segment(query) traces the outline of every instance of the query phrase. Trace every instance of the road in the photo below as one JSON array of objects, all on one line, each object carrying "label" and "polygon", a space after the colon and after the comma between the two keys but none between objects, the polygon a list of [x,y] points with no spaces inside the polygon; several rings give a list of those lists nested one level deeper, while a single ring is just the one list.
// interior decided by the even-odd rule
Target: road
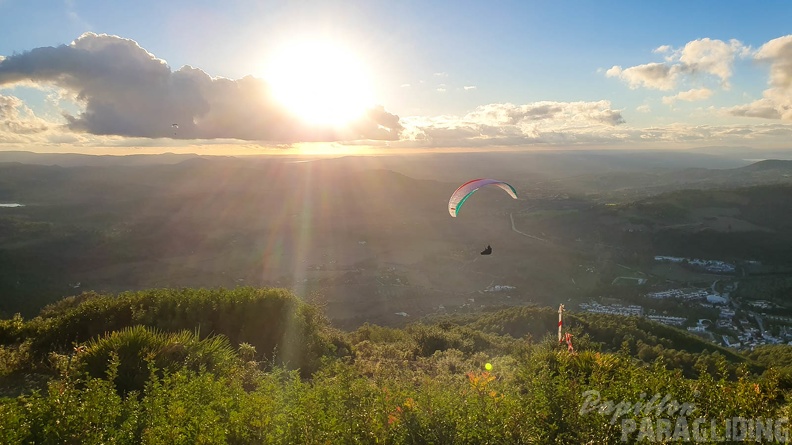
[{"label": "road", "polygon": [[527,237],[541,241],[545,242],[549,242],[549,240],[539,237],[525,233],[516,229],[512,213],[509,214],[510,217],[512,230],[515,232]]}]

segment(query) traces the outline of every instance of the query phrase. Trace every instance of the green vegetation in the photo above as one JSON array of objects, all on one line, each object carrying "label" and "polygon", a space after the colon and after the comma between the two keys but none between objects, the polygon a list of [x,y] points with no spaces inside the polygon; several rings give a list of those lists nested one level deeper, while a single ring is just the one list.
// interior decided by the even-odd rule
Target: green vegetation
[{"label": "green vegetation", "polygon": [[[317,309],[281,289],[238,288],[231,290],[161,289],[117,295],[82,294],[51,305],[30,321],[17,317],[0,321],[0,373],[4,398],[0,398],[0,442],[5,444],[94,443],[136,444],[255,443],[434,443],[438,444],[523,443],[622,443],[621,420],[652,421],[674,417],[661,410],[633,410],[614,419],[612,412],[584,408],[592,390],[604,401],[635,403],[654,393],[695,407],[688,418],[725,419],[735,417],[775,419],[790,415],[788,369],[792,349],[780,346],[745,357],[704,342],[684,332],[641,319],[571,313],[567,318],[575,339],[576,354],[569,353],[554,340],[557,312],[547,307],[513,307],[472,314],[439,317],[398,329],[366,324],[351,333],[333,330]],[[638,431],[626,434],[630,441],[637,440]]]},{"label": "green vegetation", "polygon": [[[220,290],[164,289],[124,293],[114,296],[85,293],[78,297],[70,297],[44,308],[39,316],[26,323],[8,322],[0,327],[0,343],[20,342],[29,345],[30,353],[36,357],[42,357],[51,352],[69,351],[71,347],[108,334],[104,342],[118,342],[127,337],[113,337],[114,332],[137,326],[144,326],[169,332],[196,330],[197,334],[225,336],[232,344],[250,343],[267,360],[274,359],[280,364],[309,373],[318,368],[318,359],[328,351],[337,347],[338,337],[319,321],[324,317],[315,307],[301,303],[295,296],[283,289],[258,289],[247,287],[240,287],[232,290]],[[154,334],[148,331],[125,331],[128,336]]]},{"label": "green vegetation", "polygon": [[[786,265],[790,256],[792,241],[789,235],[792,211],[791,187],[787,184],[774,184],[730,189],[708,190],[680,190],[651,197],[625,205],[618,210],[631,218],[649,218],[654,220],[653,253],[690,257],[740,261],[751,259],[774,265]],[[719,217],[725,217],[728,221],[720,226],[711,223]]]}]

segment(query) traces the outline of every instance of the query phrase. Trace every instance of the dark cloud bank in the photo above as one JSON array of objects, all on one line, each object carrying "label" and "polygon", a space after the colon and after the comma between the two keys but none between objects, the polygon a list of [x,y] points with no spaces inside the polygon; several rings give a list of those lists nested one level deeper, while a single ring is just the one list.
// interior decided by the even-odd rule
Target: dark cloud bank
[{"label": "dark cloud bank", "polygon": [[0,86],[23,82],[50,83],[72,92],[85,108],[81,114],[65,116],[70,129],[97,135],[115,135],[131,137],[197,139],[229,138],[254,141],[272,141],[282,143],[358,140],[397,140],[402,129],[398,116],[387,112],[383,107],[370,108],[364,116],[343,128],[321,127],[306,124],[286,111],[272,97],[265,81],[249,76],[239,79],[214,78],[197,68],[186,66],[174,71],[163,61],[139,46],[135,41],[114,36],[85,33],[70,45],[37,48],[30,51],[0,59]]}]

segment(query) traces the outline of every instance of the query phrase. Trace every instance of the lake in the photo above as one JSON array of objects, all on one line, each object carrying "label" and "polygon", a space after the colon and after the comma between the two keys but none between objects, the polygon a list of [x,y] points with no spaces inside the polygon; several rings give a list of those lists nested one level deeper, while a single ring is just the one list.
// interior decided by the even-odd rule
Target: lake
[{"label": "lake", "polygon": [[15,203],[0,203],[0,207],[21,207],[25,206],[23,204]]}]

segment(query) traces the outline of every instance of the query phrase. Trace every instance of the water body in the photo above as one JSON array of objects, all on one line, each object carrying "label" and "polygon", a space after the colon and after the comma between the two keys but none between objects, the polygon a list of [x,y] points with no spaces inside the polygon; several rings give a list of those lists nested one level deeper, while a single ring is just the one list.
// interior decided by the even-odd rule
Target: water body
[{"label": "water body", "polygon": [[0,203],[0,207],[22,207],[25,205],[18,203]]}]

